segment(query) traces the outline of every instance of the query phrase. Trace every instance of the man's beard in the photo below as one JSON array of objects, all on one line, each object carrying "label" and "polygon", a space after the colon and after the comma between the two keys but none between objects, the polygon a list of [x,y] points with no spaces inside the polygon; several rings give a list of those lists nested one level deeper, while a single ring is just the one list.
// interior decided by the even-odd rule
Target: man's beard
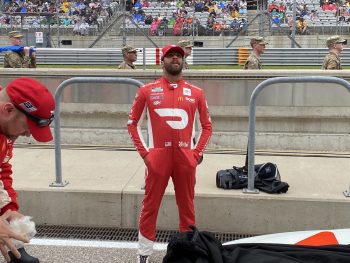
[{"label": "man's beard", "polygon": [[167,73],[171,75],[175,76],[179,75],[182,71],[183,65],[183,63],[178,66],[180,67],[176,68],[173,68],[172,65],[174,63],[170,63],[168,64],[164,64],[164,68]]}]

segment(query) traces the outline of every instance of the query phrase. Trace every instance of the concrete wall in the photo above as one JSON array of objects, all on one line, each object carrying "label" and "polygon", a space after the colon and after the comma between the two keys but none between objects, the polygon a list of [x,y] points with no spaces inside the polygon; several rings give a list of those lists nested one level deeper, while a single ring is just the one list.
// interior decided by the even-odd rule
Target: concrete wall
[{"label": "concrete wall", "polygon": [[[350,126],[349,122],[350,110],[350,99],[349,92],[341,86],[330,84],[301,83],[299,84],[277,84],[264,90],[259,97],[257,103],[257,147],[265,149],[314,150],[335,150],[350,151],[350,146],[348,133]],[[125,127],[130,106],[138,87],[114,84],[92,84],[76,84],[66,88],[62,96],[61,121],[63,143],[88,144],[92,142],[103,145],[110,144],[132,146]],[[316,70],[302,71],[266,71],[216,70],[206,71],[185,71],[185,79],[205,89],[213,121],[214,133],[210,146],[214,148],[246,148],[249,98],[254,88],[265,79],[278,76],[334,75],[334,72]],[[0,74],[3,87],[15,76],[29,75],[36,78],[46,84],[53,92],[62,81],[72,77],[83,76],[99,76],[130,77],[146,83],[159,77],[162,72],[155,70],[121,71],[111,70],[75,70],[51,69],[21,70],[3,69]],[[337,73],[339,77],[348,78],[349,72],[345,70]],[[292,145],[289,140],[294,140]]]}]

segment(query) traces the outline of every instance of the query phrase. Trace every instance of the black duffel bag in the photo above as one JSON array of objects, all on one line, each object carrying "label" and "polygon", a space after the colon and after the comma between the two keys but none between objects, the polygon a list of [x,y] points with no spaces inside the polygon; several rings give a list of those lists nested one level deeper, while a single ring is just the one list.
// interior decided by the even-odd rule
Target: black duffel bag
[{"label": "black duffel bag", "polygon": [[[255,174],[254,183],[255,187],[262,191],[269,193],[284,193],[288,191],[289,186],[286,182],[281,182],[281,178],[277,167],[275,163],[266,162],[268,163],[258,164],[254,166]],[[217,172],[216,177],[216,185],[218,188],[229,189],[241,189],[247,187],[248,183],[248,172],[246,166],[240,167],[236,167],[234,165],[232,169],[221,170]]]}]

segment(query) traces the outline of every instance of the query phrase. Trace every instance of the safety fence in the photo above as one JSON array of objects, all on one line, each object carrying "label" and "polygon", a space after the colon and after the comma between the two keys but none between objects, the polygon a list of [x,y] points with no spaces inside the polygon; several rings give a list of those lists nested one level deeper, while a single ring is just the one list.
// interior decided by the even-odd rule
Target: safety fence
[{"label": "safety fence", "polygon": [[[258,85],[251,94],[249,106],[249,119],[248,128],[249,126],[248,134],[248,151],[247,155],[248,161],[248,187],[242,190],[245,193],[251,193],[256,194],[260,191],[254,187],[255,169],[254,171],[255,159],[255,132],[256,112],[256,101],[258,96],[262,90],[269,86],[274,84],[289,83],[304,83],[308,82],[321,83],[333,83],[341,85],[345,88],[350,92],[350,83],[340,78],[335,77],[313,76],[307,76],[303,77],[280,77],[272,78],[265,80]],[[343,192],[346,197],[350,197],[350,189]]]},{"label": "safety fence", "polygon": [[[277,77],[268,79],[261,82],[253,91],[250,98],[249,109],[248,136],[248,151],[247,155],[248,161],[248,183],[247,188],[243,189],[243,193],[260,193],[254,186],[255,170],[254,171],[255,159],[255,140],[256,132],[255,128],[256,116],[256,104],[257,98],[261,91],[267,87],[275,84],[288,83],[306,83],[310,82],[317,83],[332,83],[341,85],[350,92],[350,83],[343,79],[335,77],[315,76],[306,76],[302,77]],[[65,187],[69,182],[62,180],[61,150],[60,115],[61,96],[65,88],[73,84],[82,83],[112,83],[133,85],[139,87],[143,85],[143,83],[137,80],[130,78],[100,77],[76,77],[63,81],[57,88],[55,94],[55,101],[56,103],[54,125],[55,160],[56,170],[56,180],[49,186],[56,187]],[[350,187],[349,190],[345,190],[343,193],[346,197],[350,197]]]},{"label": "safety fence", "polygon": [[[62,94],[65,88],[66,88],[70,85],[80,83],[109,83],[126,84],[133,85],[139,87],[143,85],[143,83],[137,80],[129,78],[107,77],[78,77],[74,78],[71,78],[64,81],[57,87],[55,94],[55,101],[56,105],[54,115],[55,116],[54,123],[54,133],[55,153],[55,157],[56,177],[55,181],[49,186],[54,187],[63,187],[69,183],[66,181],[63,182],[62,177],[61,152],[61,145],[60,120],[61,102],[60,104]],[[115,88],[120,88],[120,86],[116,84]]]},{"label": "safety fence", "polygon": [[[46,65],[117,65],[122,62],[123,58],[121,49],[113,48],[88,48],[82,49],[78,48],[74,49],[52,48],[37,48],[37,64]],[[272,48],[267,50],[262,56],[262,65],[306,65],[321,66],[324,58],[328,51],[327,49],[317,48]],[[243,65],[252,49],[244,48],[194,48],[191,56],[187,57],[187,62],[191,65]],[[161,48],[138,48],[138,58],[135,65],[160,65],[161,61]],[[350,49],[345,49],[341,54],[342,65],[350,65]],[[0,63],[3,63],[3,53],[0,53]]]}]

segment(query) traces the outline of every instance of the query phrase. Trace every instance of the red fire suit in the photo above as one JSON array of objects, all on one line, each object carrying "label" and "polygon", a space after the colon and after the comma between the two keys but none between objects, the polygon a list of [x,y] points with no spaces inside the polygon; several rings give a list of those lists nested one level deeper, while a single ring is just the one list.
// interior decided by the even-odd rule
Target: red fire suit
[{"label": "red fire suit", "polygon": [[10,209],[14,211],[17,211],[19,207],[17,201],[17,195],[15,191],[12,186],[12,167],[9,161],[12,157],[13,145],[14,141],[7,139],[5,135],[0,134],[0,180],[0,215]]},{"label": "red fire suit", "polygon": [[[181,232],[189,231],[189,225],[195,225],[194,197],[195,177],[196,167],[210,138],[212,131],[212,126],[203,90],[182,80],[175,83],[169,83],[165,77],[161,78],[140,88],[137,93],[128,119],[128,130],[137,150],[146,163],[145,192],[142,209],[139,221],[139,254],[148,255],[152,253],[153,241],[155,237],[157,216],[162,198],[170,177],[172,177],[179,214],[179,228]],[[146,145],[141,134],[140,121],[145,113],[147,113],[148,145]],[[196,144],[194,144],[195,130],[195,122],[197,111],[202,128]]]}]

